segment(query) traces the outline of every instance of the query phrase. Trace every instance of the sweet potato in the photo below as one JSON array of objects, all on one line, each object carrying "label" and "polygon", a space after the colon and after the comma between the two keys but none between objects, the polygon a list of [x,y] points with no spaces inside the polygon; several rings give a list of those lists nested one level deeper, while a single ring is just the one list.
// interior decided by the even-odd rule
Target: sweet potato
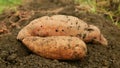
[{"label": "sweet potato", "polygon": [[77,37],[81,39],[86,42],[95,42],[105,45],[107,45],[107,41],[101,33],[99,29],[95,26],[86,24],[85,22],[81,20],[76,17],[64,15],[52,15],[54,16],[49,17],[51,16],[44,16],[40,18],[34,20],[20,31],[17,37],[17,39],[21,40],[25,38],[25,37],[34,36],[44,37],[53,36],[72,36]]},{"label": "sweet potato", "polygon": [[43,57],[52,59],[65,60],[77,60],[82,58],[86,56],[86,54],[87,50],[86,45],[83,41],[76,37],[62,36],[58,36],[44,37],[40,37],[30,36],[32,37],[27,37],[21,41],[29,48],[29,49],[38,55],[42,56]]},{"label": "sweet potato", "polygon": [[[71,18],[69,16],[61,15],[53,15],[55,16],[50,17],[48,16],[44,16],[40,18],[34,20],[20,31],[18,35],[17,39],[21,40],[26,37],[30,35],[27,34],[30,34],[32,36],[41,36],[39,37],[44,36],[64,36],[68,35],[67,36],[71,35],[74,36],[79,33],[82,33],[83,32],[85,27],[87,27],[87,24],[83,22],[79,21],[79,19],[75,17],[74,16],[72,20],[72,17],[70,20],[67,18]],[[57,21],[56,16],[58,17],[58,19]],[[63,17],[65,16],[66,18]],[[24,33],[25,32],[27,33]]]}]

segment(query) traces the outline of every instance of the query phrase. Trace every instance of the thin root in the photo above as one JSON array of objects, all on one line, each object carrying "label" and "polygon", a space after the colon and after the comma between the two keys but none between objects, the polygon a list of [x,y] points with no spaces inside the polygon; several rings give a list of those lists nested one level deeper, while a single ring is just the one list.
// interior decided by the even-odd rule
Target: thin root
[{"label": "thin root", "polygon": [[[18,11],[12,15],[9,20],[9,21],[11,25],[10,27],[14,27],[21,28],[20,26],[20,22],[30,19],[31,17],[34,13],[33,12],[23,11]],[[15,21],[13,21],[15,17],[16,19],[18,16],[19,20]]]}]

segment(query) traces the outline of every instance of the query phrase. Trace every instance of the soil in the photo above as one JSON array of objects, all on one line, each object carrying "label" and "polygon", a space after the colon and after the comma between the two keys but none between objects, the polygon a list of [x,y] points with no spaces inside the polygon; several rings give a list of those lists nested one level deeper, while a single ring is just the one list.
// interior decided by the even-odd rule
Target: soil
[{"label": "soil", "polygon": [[[19,6],[17,10],[15,11],[11,10],[7,10],[2,14],[0,16],[0,68],[119,68],[120,66],[120,29],[111,23],[111,21],[107,20],[107,19],[104,14],[98,14],[86,12],[82,10],[76,9],[75,4],[73,4],[72,0],[37,0],[28,3],[24,5]],[[59,14],[70,15],[75,16],[83,20],[87,23],[89,24],[93,24],[100,28],[101,31],[108,41],[108,45],[107,47],[97,44],[87,44],[87,46],[88,50],[87,55],[84,59],[80,60],[70,61],[63,61],[47,59],[39,56],[33,53],[28,49],[19,41],[16,38],[17,35],[20,30],[31,21],[36,18],[47,15],[53,15],[55,14]]]}]

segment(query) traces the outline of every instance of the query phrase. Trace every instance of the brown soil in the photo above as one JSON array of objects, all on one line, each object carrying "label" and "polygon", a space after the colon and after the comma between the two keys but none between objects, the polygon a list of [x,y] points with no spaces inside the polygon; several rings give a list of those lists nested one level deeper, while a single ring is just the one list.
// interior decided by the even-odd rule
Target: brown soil
[{"label": "brown soil", "polygon": [[[80,11],[82,10],[77,11],[74,4],[71,3],[73,2],[67,2],[70,1],[71,0],[57,0],[59,1],[53,0],[37,0],[35,1],[34,1],[22,6],[19,6],[18,10],[16,11],[10,10],[12,11],[6,11],[2,14],[0,16],[0,68],[119,68],[120,66],[120,29],[119,29],[115,26],[108,20],[107,20],[103,14],[93,14],[86,12]],[[20,41],[16,40],[16,37],[19,31],[32,20],[39,17],[46,15],[51,15],[55,14],[59,14],[70,15],[75,16],[83,20],[89,24],[93,24],[99,27],[104,35],[108,40],[109,43],[107,48],[101,45],[95,44],[87,44],[88,50],[87,56],[83,59],[82,60],[70,61],[62,61],[47,59],[44,58],[36,55],[26,48]],[[67,1],[65,2],[63,1]]]}]

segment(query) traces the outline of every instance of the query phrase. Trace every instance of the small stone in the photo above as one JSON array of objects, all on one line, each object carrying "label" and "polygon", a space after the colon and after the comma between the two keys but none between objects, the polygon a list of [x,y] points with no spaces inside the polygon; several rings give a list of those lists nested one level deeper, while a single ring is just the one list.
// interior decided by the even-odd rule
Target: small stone
[{"label": "small stone", "polygon": [[108,65],[108,61],[104,60],[103,63],[104,66],[107,66]]},{"label": "small stone", "polygon": [[54,63],[58,63],[60,61],[56,60],[53,60]]},{"label": "small stone", "polygon": [[9,55],[7,51],[2,51],[0,55],[1,58],[4,58],[8,56]]},{"label": "small stone", "polygon": [[17,56],[16,54],[11,54],[13,55],[8,56],[7,60],[9,61],[13,61]]}]

